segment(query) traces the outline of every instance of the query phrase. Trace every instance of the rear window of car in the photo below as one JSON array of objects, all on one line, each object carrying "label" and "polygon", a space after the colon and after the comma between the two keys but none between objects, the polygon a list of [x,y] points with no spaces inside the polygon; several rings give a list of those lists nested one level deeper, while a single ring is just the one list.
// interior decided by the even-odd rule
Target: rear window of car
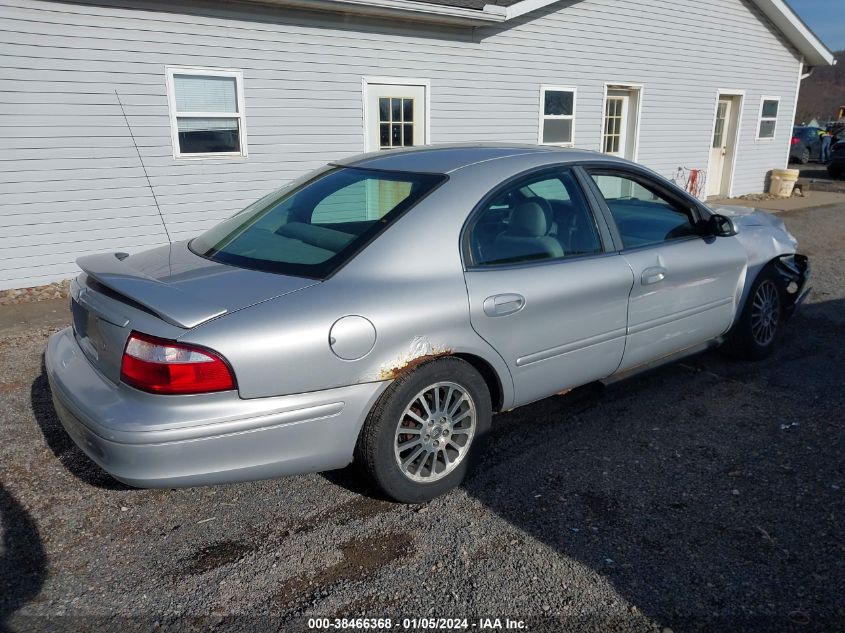
[{"label": "rear window of car", "polygon": [[266,197],[194,239],[189,246],[197,255],[225,264],[269,272],[323,279],[334,272],[401,216],[446,179],[445,175],[383,171],[338,166],[303,184]]}]

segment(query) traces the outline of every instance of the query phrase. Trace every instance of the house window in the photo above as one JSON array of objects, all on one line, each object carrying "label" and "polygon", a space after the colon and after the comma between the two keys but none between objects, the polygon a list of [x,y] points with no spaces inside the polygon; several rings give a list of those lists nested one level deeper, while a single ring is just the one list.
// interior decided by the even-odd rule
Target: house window
[{"label": "house window", "polygon": [[246,130],[244,116],[242,74],[238,71],[227,70],[167,67],[167,82],[173,144],[175,157],[247,156]]},{"label": "house window", "polygon": [[540,123],[539,140],[540,144],[557,145],[572,145],[574,141],[574,127],[576,92],[575,88],[551,86],[542,86],[540,96]]},{"label": "house window", "polygon": [[773,139],[775,136],[780,99],[779,97],[763,97],[761,104],[758,129],[758,139]]}]

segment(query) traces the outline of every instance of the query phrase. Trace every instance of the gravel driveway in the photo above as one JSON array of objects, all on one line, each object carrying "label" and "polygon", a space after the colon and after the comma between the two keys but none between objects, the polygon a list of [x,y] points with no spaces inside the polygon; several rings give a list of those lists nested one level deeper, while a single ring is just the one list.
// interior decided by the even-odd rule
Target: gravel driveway
[{"label": "gravel driveway", "polygon": [[351,470],[238,485],[177,490],[135,490],[122,486],[89,462],[64,434],[52,410],[41,358],[50,327],[0,338],[0,511],[3,528],[0,555],[0,622],[11,630],[111,628],[116,631],[269,628],[304,631],[308,617],[498,617],[525,620],[527,630],[822,631],[845,630],[845,568],[843,430],[845,403],[845,206],[783,215],[814,263],[814,291],[803,312],[792,322],[789,340],[775,357],[760,364],[735,364],[712,352],[597,391],[550,399],[495,418],[489,453],[464,487],[425,506],[402,506],[373,498]]}]

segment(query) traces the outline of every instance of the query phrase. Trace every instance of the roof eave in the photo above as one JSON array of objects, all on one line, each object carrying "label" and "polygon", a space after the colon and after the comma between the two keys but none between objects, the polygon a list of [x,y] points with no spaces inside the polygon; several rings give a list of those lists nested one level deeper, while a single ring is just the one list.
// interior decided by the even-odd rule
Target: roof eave
[{"label": "roof eave", "polygon": [[327,11],[361,15],[456,25],[477,26],[504,22],[507,18],[507,12],[503,7],[488,5],[482,10],[406,0],[250,0],[257,3],[321,11]]},{"label": "roof eave", "polygon": [[[782,0],[753,0],[767,18],[773,22],[776,26],[796,48],[803,57],[805,63],[811,66],[833,65],[837,62],[835,56],[789,6]],[[553,4],[560,0],[523,0],[506,8],[506,16],[509,20]],[[486,5],[485,10],[493,8],[502,8]]]},{"label": "roof eave", "polygon": [[[489,4],[485,5],[482,10],[451,6],[413,0],[250,0],[256,2],[309,9],[457,25],[478,26],[505,22],[553,4],[561,0],[522,0],[507,7]],[[833,54],[783,0],[753,0],[766,17],[782,32],[803,57],[805,63],[811,66],[834,65],[836,61]]]},{"label": "roof eave", "polygon": [[760,9],[790,41],[802,55],[806,64],[812,66],[834,65],[836,61],[834,54],[826,47],[812,31],[783,0],[754,0]]}]

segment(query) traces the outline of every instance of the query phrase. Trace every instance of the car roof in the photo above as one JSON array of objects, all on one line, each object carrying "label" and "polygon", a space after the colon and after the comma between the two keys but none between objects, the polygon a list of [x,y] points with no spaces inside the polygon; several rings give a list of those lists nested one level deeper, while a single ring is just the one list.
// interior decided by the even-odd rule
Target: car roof
[{"label": "car roof", "polygon": [[484,162],[518,156],[532,157],[530,161],[536,165],[538,157],[547,156],[550,164],[555,164],[585,160],[605,160],[616,163],[616,159],[593,151],[552,146],[523,145],[519,144],[484,144],[478,143],[462,145],[435,145],[393,150],[386,150],[353,156],[333,163],[342,166],[400,171],[448,174],[462,168]]}]

